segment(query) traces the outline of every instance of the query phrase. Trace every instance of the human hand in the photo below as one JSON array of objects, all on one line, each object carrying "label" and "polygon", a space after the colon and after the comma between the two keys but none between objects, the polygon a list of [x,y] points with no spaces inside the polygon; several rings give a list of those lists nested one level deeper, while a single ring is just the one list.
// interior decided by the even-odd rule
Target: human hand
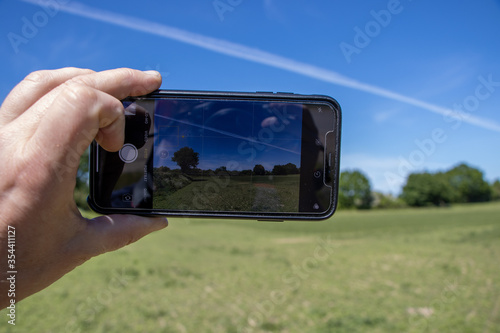
[{"label": "human hand", "polygon": [[[142,95],[159,88],[162,77],[156,72],[142,72],[129,69],[119,69],[101,72],[74,68],[65,68],[58,70],[35,72],[29,75],[10,92],[0,109],[0,212],[0,309],[9,306],[10,300],[7,296],[10,284],[8,271],[15,270],[15,300],[18,301],[45,288],[79,265],[94,256],[123,247],[154,231],[164,228],[169,223],[163,218],[148,218],[129,215],[117,215],[103,216],[89,220],[82,217],[73,199],[77,171],[80,157],[95,138],[105,150],[116,151],[122,147],[124,139],[124,110],[120,100],[128,96]],[[8,267],[8,229],[15,230],[15,268]]]}]

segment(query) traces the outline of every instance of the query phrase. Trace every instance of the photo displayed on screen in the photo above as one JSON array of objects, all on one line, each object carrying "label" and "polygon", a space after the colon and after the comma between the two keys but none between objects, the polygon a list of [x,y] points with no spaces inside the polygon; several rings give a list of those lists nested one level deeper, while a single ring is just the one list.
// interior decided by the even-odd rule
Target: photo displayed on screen
[{"label": "photo displayed on screen", "polygon": [[154,108],[154,156],[152,162],[153,173],[152,208],[159,209],[209,211],[290,212],[299,212],[300,169],[301,165],[302,105],[295,103],[196,100],[188,99],[156,100]]},{"label": "photo displayed on screen", "polygon": [[335,206],[335,190],[337,185],[340,119],[334,105],[328,100],[286,100],[275,98],[257,100],[243,96],[233,99],[202,97],[164,96],[131,98],[123,101],[125,109],[125,139],[123,147],[118,152],[107,152],[95,142],[92,147],[91,198],[89,204],[102,212],[128,212],[180,215],[254,216],[313,218],[333,213]]}]

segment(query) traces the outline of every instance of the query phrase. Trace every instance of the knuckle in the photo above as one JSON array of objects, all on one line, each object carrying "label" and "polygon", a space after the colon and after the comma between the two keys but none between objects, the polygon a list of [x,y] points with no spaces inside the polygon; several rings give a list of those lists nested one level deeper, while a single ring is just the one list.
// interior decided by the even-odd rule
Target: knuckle
[{"label": "knuckle", "polygon": [[76,76],[72,78],[65,82],[69,85],[75,84],[78,85],[92,86],[94,83],[92,77],[87,75],[79,75],[81,76]]},{"label": "knuckle", "polygon": [[36,84],[43,83],[49,80],[51,76],[51,75],[50,71],[46,70],[40,70],[29,73],[24,79],[24,81],[27,81],[32,82]]},{"label": "knuckle", "polygon": [[70,70],[79,71],[80,74],[79,75],[93,74],[96,73],[94,70],[87,68],[70,67],[66,67],[61,69],[62,70]]},{"label": "knuckle", "polygon": [[130,68],[119,68],[121,69],[117,69],[122,73],[123,77],[123,79],[128,80],[130,80],[134,78],[136,74],[136,70],[134,70]]},{"label": "knuckle", "polygon": [[81,101],[87,103],[92,103],[97,100],[97,96],[96,91],[84,83],[82,78],[74,78],[65,82],[62,87],[62,97],[66,99],[70,100],[74,102],[78,102]]},{"label": "knuckle", "polygon": [[40,70],[32,72],[25,77],[24,80],[30,82],[37,84],[44,84],[55,80],[61,75],[67,75],[69,71],[74,74],[75,78],[95,73],[93,70],[87,69],[81,69],[73,67],[66,67],[61,69],[53,70]]},{"label": "knuckle", "polygon": [[59,107],[58,108],[63,114],[70,115],[75,123],[79,123],[86,119],[93,118],[96,103],[99,103],[97,92],[93,89],[76,81],[68,81],[59,87],[60,91],[56,99],[56,101]]},{"label": "knuckle", "polygon": [[132,69],[128,68],[122,68],[118,70],[121,72],[122,79],[121,77],[123,83],[128,86],[134,79],[136,75],[136,71]]},{"label": "knuckle", "polygon": [[77,113],[79,116],[99,119],[99,127],[106,127],[124,115],[120,110],[124,108],[119,100],[105,94],[99,93],[101,92],[81,82],[83,79],[75,78],[64,83],[62,89],[60,97],[63,104],[82,110],[86,110],[87,111]]},{"label": "knuckle", "polygon": [[121,68],[117,70],[121,72],[120,73],[121,81],[123,86],[130,87],[129,95],[136,96],[145,94],[149,92],[146,87],[137,83],[141,81],[138,75],[138,71],[130,68]]}]

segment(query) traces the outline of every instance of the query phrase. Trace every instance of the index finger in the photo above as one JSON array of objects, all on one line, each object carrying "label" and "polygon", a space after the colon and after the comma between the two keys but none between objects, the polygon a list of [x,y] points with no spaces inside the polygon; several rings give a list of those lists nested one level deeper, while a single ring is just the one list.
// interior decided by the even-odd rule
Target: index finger
[{"label": "index finger", "polygon": [[161,75],[156,71],[142,71],[126,68],[121,68],[85,75],[80,75],[75,77],[68,81],[68,83],[74,82],[86,85],[109,94],[120,100],[129,96],[138,96],[146,94],[158,88],[161,84]]},{"label": "index finger", "polygon": [[[161,83],[161,78],[159,74],[119,69],[74,78],[54,89],[15,121],[29,122],[30,129],[24,131],[25,135],[29,135],[25,151],[41,154],[41,147],[57,147],[44,150],[41,158],[50,162],[62,164],[73,170],[77,169],[78,163],[69,163],[68,158],[79,160],[79,156],[71,156],[76,154],[81,155],[98,133],[105,136],[102,140],[112,142],[113,149],[120,149],[116,145],[120,135],[123,136],[124,128],[123,115],[124,109],[119,99],[135,94],[143,95],[157,89]],[[101,128],[110,130],[102,132]],[[66,174],[73,177],[71,173]]]},{"label": "index finger", "polygon": [[5,99],[1,107],[0,118],[0,123],[7,123],[13,120],[23,113],[41,98],[53,89],[61,84],[74,77],[80,75],[94,73],[94,71],[88,69],[70,68],[72,67],[53,70],[44,70],[33,72],[26,76],[20,83],[15,86]]},{"label": "index finger", "polygon": [[63,98],[66,96],[65,92],[69,91],[75,86],[85,86],[108,94],[120,100],[128,96],[135,96],[147,94],[159,88],[161,84],[161,75],[155,71],[148,71],[144,72],[126,68],[117,69],[94,73],[75,76],[53,89],[33,105],[25,112],[17,118],[24,125],[31,126],[33,130],[37,127],[42,118],[54,112],[50,108],[56,98]]}]

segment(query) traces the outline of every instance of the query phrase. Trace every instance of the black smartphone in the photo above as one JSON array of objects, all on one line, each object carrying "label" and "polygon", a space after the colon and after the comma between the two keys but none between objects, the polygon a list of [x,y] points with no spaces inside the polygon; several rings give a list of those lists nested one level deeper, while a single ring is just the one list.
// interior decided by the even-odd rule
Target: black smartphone
[{"label": "black smartphone", "polygon": [[339,104],[331,97],[316,95],[301,95],[289,93],[251,93],[160,90],[145,96],[128,98],[122,101],[125,109],[125,143],[118,152],[107,152],[95,142],[91,145],[90,162],[90,191],[88,202],[92,209],[102,214],[121,213],[152,215],[245,218],[261,220],[313,220],[329,218],[334,212],[337,204],[340,148],[341,112]]}]

